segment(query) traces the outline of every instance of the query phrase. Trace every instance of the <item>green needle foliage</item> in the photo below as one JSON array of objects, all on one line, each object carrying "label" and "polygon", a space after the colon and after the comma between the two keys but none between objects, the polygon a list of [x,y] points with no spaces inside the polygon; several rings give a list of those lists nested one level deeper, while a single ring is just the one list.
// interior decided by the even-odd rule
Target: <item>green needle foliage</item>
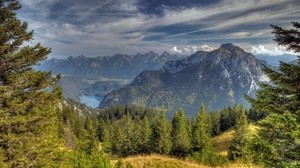
[{"label": "green needle foliage", "polygon": [[192,138],[192,142],[194,150],[194,151],[209,150],[213,147],[212,146],[210,140],[210,135],[209,124],[207,120],[207,117],[203,103],[202,102],[200,109],[200,111],[197,116],[195,125],[194,125]]},{"label": "green needle foliage", "polygon": [[28,24],[19,20],[16,16],[16,11],[21,8],[20,4],[15,0],[0,0],[0,159],[1,167],[29,167],[54,166],[60,161],[55,157],[58,152],[59,143],[58,132],[58,122],[57,107],[58,103],[61,99],[61,90],[55,85],[60,77],[53,77],[51,73],[45,72],[33,71],[32,66],[45,59],[50,52],[50,49],[42,47],[39,43],[33,46],[23,46],[23,43],[32,40],[33,36],[33,31],[27,31]]},{"label": "green needle foliage", "polygon": [[[269,114],[267,117],[259,122],[260,129],[257,136],[253,139],[252,146],[253,156],[255,160],[267,166],[278,167],[300,167],[300,60],[299,57],[296,64],[290,64],[281,62],[280,65],[279,70],[274,70],[267,67],[264,70],[271,80],[272,84],[262,84],[262,90],[258,91],[256,95],[256,99],[254,99],[247,97],[255,110]],[[276,26],[272,26],[275,37],[275,41],[280,45],[285,46],[290,50],[296,52],[300,52],[300,24],[295,22],[293,25],[294,29],[286,30]]]},{"label": "green needle foliage", "polygon": [[180,112],[176,112],[173,118],[172,125],[172,131],[171,136],[172,134],[173,148],[173,154],[177,156],[186,156],[189,152],[191,148],[191,142],[189,134],[189,126],[186,118],[185,117],[183,110],[178,111]]},{"label": "green needle foliage", "polygon": [[248,129],[248,123],[246,113],[244,110],[240,110],[241,113],[238,120],[236,125],[235,126],[235,135],[231,145],[229,149],[229,159],[234,160],[238,159],[236,158],[241,158],[245,160],[247,159],[247,155],[249,154],[248,149],[248,145],[247,147],[248,141],[247,134],[249,130]]},{"label": "green needle foliage", "polygon": [[162,154],[169,154],[169,153],[171,150],[172,145],[171,134],[171,128],[170,124],[166,118],[164,109],[163,109],[159,118],[158,118],[153,130],[153,147],[152,147],[154,152]]}]

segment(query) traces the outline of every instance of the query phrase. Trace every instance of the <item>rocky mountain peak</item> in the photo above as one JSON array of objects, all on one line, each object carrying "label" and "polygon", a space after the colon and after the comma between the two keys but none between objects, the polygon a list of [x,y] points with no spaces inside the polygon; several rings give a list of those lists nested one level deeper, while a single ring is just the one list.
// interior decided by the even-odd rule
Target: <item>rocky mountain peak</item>
[{"label": "rocky mountain peak", "polygon": [[194,115],[199,109],[200,102],[203,102],[208,110],[213,110],[223,108],[237,103],[247,105],[247,103],[244,99],[244,93],[252,96],[259,87],[258,82],[266,81],[262,71],[261,63],[250,53],[245,52],[243,49],[230,43],[221,45],[219,49],[210,52],[204,51],[200,51],[194,54],[189,57],[178,60],[168,61],[161,69],[153,71],[144,71],[128,86],[115,91],[105,96],[99,107],[106,107],[112,105],[133,105],[155,107],[168,107],[168,111],[175,111],[182,107],[190,115]]},{"label": "rocky mountain peak", "polygon": [[227,44],[222,44],[219,49],[222,49],[228,51],[232,53],[242,52],[246,52],[241,48],[240,47],[233,45],[235,44],[229,43],[225,43]]}]

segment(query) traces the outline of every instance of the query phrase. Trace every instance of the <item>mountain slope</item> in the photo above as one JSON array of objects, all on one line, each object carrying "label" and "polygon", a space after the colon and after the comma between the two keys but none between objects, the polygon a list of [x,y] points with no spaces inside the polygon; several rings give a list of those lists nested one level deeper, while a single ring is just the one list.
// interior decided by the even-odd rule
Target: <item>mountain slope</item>
[{"label": "mountain slope", "polygon": [[163,106],[169,111],[173,112],[181,107],[185,109],[188,115],[192,116],[197,113],[201,102],[203,102],[208,110],[219,109],[237,103],[248,105],[244,98],[244,94],[254,95],[255,90],[259,89],[258,82],[267,80],[266,76],[262,73],[262,67],[260,61],[255,58],[252,54],[246,52],[242,49],[232,44],[224,44],[219,48],[210,52],[200,51],[187,58],[175,61],[168,61],[161,69],[154,71],[144,71],[135,78],[130,85],[118,90],[113,91],[105,96],[99,107],[107,107],[113,105],[122,105],[131,104],[135,105],[159,108]]}]

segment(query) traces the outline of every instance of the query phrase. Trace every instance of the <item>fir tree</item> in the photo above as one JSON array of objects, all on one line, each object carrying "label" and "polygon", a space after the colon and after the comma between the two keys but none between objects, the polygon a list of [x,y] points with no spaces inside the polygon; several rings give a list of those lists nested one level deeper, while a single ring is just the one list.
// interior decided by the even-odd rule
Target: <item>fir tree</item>
[{"label": "fir tree", "polygon": [[45,59],[50,52],[50,49],[45,48],[38,44],[34,46],[22,46],[24,42],[32,41],[33,35],[33,31],[27,31],[28,26],[26,22],[21,22],[16,16],[16,11],[22,7],[16,0],[0,0],[0,147],[0,162],[3,164],[2,167],[40,167],[48,165],[55,167],[56,162],[55,157],[58,147],[58,117],[56,108],[61,97],[61,91],[55,84],[59,78],[53,78],[51,73],[45,72],[41,72],[33,70],[32,66]]},{"label": "fir tree", "polygon": [[137,149],[136,138],[134,131],[134,124],[132,119],[130,115],[128,113],[124,118],[125,122],[124,125],[122,125],[125,135],[126,138],[125,139],[123,142],[123,151],[124,155],[126,155],[135,154]]},{"label": "fir tree", "polygon": [[181,111],[175,113],[172,123],[172,134],[171,132],[173,144],[173,149],[172,151],[174,155],[179,156],[186,156],[190,150],[191,148],[191,142],[189,134],[189,130],[187,120],[184,115],[184,114],[183,110],[179,110]]},{"label": "fir tree", "polygon": [[139,153],[143,153],[148,154],[151,152],[151,138],[153,133],[152,132],[151,124],[148,117],[146,116],[144,119],[136,123],[141,127],[137,127],[141,129],[136,130],[138,133],[137,137],[138,145],[138,149]]},{"label": "fir tree", "polygon": [[211,147],[210,136],[209,132],[210,132],[208,127],[209,127],[206,114],[204,106],[202,102],[200,109],[200,111],[197,116],[197,117],[193,130],[192,143],[194,151],[198,151],[210,149]]},{"label": "fir tree", "polygon": [[246,112],[245,110],[241,111],[241,112],[237,121],[237,123],[235,126],[235,131],[234,138],[229,149],[229,159],[235,160],[238,158],[240,158],[247,159],[248,151],[247,145],[248,141],[247,137],[248,129],[248,123],[247,119]]},{"label": "fir tree", "polygon": [[[255,99],[248,97],[247,98],[250,102],[255,110],[269,114],[267,117],[259,122],[260,130],[259,128],[258,136],[253,140],[252,147],[253,155],[255,160],[269,166],[280,167],[295,167],[300,166],[300,89],[300,60],[299,57],[296,64],[280,63],[279,70],[274,70],[266,66],[264,67],[264,71],[271,80],[272,84],[262,84],[262,89],[257,92]],[[299,35],[300,23],[292,23],[295,29],[286,30],[276,26],[272,26],[275,36],[275,40],[279,45],[286,46],[289,51],[300,52],[300,37]]]},{"label": "fir tree", "polygon": [[166,118],[164,109],[161,113],[161,114],[154,126],[153,133],[153,140],[152,147],[153,151],[162,154],[169,154],[169,153],[171,150],[172,145],[171,136],[171,131],[170,124]]}]

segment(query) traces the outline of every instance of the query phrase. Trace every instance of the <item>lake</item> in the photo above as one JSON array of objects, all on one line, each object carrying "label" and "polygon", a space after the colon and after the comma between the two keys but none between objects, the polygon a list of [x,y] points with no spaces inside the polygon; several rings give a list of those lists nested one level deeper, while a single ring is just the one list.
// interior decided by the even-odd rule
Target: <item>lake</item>
[{"label": "lake", "polygon": [[98,107],[100,102],[102,101],[103,97],[99,96],[90,96],[84,95],[80,97],[80,102],[87,105],[88,106],[92,108],[96,108]]}]

